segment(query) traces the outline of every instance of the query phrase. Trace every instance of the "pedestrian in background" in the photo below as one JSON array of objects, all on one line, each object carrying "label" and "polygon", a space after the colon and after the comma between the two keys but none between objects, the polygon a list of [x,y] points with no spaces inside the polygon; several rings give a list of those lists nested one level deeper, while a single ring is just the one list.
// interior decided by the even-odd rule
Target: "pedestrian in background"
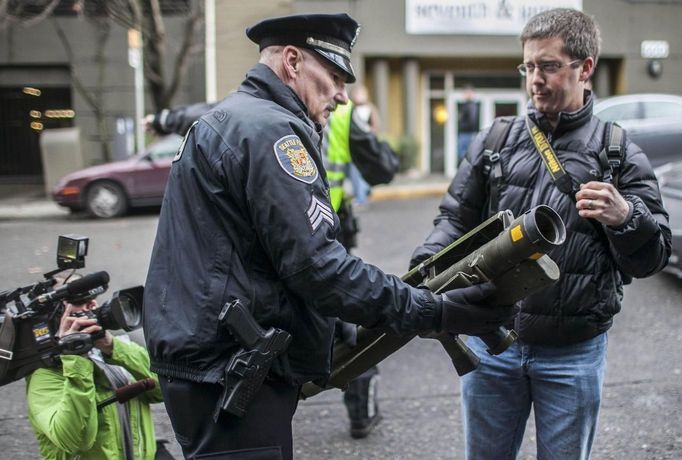
[{"label": "pedestrian in background", "polygon": [[[355,84],[350,92],[350,99],[353,105],[354,121],[373,134],[378,136],[380,125],[379,116],[377,108],[370,102],[367,88],[361,84]],[[351,180],[353,192],[353,203],[359,209],[363,209],[368,203],[368,199],[371,192],[371,188],[353,161],[348,164],[347,175]]]},{"label": "pedestrian in background", "polygon": [[[605,143],[605,123],[593,116],[593,95],[586,87],[599,58],[600,38],[598,26],[590,16],[573,9],[550,9],[531,18],[522,31],[523,63],[518,66],[529,96],[528,115],[515,117],[500,152],[488,152],[484,145],[489,129],[477,136],[444,197],[432,233],[413,255],[412,266],[443,248],[499,210],[511,210],[516,216],[539,204],[549,205],[563,217],[567,231],[566,243],[549,253],[561,269],[561,279],[555,284],[519,302],[514,320],[507,325],[518,332],[519,340],[498,356],[487,355],[485,343],[475,337],[468,340],[469,347],[482,358],[478,368],[460,379],[466,459],[516,459],[531,408],[535,416],[538,459],[589,459],[596,431],[606,364],[607,333],[621,307],[624,279],[649,277],[664,267],[671,252],[671,234],[654,173],[645,154],[633,143],[625,141],[616,181],[612,165],[601,161]],[[544,156],[552,157],[552,174],[543,161]]]},{"label": "pedestrian in background", "polygon": [[462,160],[466,154],[473,139],[480,128],[479,113],[479,102],[475,100],[475,93],[472,85],[468,84],[463,87],[463,95],[464,101],[459,105],[458,112],[458,164],[461,164]]}]

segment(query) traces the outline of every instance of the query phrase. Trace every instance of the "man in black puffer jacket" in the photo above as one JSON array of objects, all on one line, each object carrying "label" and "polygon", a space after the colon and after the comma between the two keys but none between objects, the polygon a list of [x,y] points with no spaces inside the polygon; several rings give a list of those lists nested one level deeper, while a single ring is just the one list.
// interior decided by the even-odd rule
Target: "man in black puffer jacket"
[{"label": "man in black puffer jacket", "polygon": [[[559,265],[562,275],[558,283],[519,302],[513,326],[521,338],[502,355],[491,357],[484,352],[486,346],[476,337],[467,342],[481,358],[480,368],[461,379],[467,459],[516,458],[531,407],[535,412],[538,458],[584,459],[589,456],[596,429],[606,357],[607,332],[620,309],[623,291],[622,274],[636,278],[653,275],[664,267],[671,252],[671,235],[654,174],[645,154],[635,145],[627,141],[617,188],[603,180],[599,154],[603,147],[605,124],[592,115],[593,94],[584,87],[595,69],[599,53],[599,30],[591,18],[573,9],[555,9],[532,17],[521,35],[524,59],[518,70],[525,76],[529,96],[528,115],[515,117],[499,158],[501,177],[496,189],[497,209],[490,210],[491,194],[484,145],[489,129],[476,138],[441,204],[432,232],[412,256],[412,267],[481,223],[492,211],[510,209],[516,216],[539,204],[551,205],[562,217],[568,230],[565,244],[549,254]],[[540,157],[548,142],[566,173],[567,187],[555,181]],[[530,130],[541,147],[536,149]]]}]

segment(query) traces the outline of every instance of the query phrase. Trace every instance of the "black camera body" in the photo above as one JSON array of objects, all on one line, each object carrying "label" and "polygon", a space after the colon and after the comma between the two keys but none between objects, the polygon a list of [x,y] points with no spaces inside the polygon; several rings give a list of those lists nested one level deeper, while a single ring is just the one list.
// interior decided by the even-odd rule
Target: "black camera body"
[{"label": "black camera body", "polygon": [[82,303],[108,290],[109,274],[103,271],[87,275],[74,281],[55,288],[58,281],[55,275],[66,270],[84,268],[89,238],[73,234],[59,236],[57,248],[57,269],[44,274],[45,280],[27,286],[0,292],[0,387],[21,378],[42,367],[60,366],[60,356],[64,354],[85,354],[93,347],[94,341],[103,336],[105,330],[133,330],[141,327],[141,314],[143,287],[138,286],[118,291],[98,308],[82,313],[97,320],[103,330],[97,334],[77,333],[58,338],[59,323],[63,312],[63,302]]}]

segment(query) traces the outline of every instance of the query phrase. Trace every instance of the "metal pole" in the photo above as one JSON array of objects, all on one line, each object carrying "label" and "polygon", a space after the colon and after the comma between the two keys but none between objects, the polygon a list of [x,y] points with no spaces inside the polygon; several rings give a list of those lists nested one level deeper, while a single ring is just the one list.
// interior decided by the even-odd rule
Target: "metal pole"
[{"label": "metal pole", "polygon": [[139,51],[139,59],[135,68],[135,119],[139,121],[136,123],[136,151],[139,153],[145,150],[145,134],[143,125],[138,122],[145,116],[144,85],[143,49],[140,46]]},{"label": "metal pole", "polygon": [[135,117],[136,123],[134,123],[136,131],[136,150],[138,153],[143,151],[145,147],[144,125],[141,122],[144,116],[144,78],[143,51],[141,33],[137,30],[133,29],[129,29],[128,33],[129,53],[129,64],[134,70],[135,104]]},{"label": "metal pole", "polygon": [[216,44],[215,11],[215,0],[206,0],[205,7],[205,56],[206,66],[205,64],[206,98],[206,102],[212,102],[217,100],[217,89]]}]

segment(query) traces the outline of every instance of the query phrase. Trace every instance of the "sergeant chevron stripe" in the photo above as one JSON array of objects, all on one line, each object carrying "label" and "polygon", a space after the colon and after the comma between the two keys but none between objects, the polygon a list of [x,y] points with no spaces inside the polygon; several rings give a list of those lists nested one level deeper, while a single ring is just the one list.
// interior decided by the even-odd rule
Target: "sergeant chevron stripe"
[{"label": "sergeant chevron stripe", "polygon": [[333,213],[330,207],[317,199],[315,196],[312,196],[311,202],[306,212],[308,216],[313,231],[314,233],[323,221],[327,221],[332,227],[334,224]]}]

